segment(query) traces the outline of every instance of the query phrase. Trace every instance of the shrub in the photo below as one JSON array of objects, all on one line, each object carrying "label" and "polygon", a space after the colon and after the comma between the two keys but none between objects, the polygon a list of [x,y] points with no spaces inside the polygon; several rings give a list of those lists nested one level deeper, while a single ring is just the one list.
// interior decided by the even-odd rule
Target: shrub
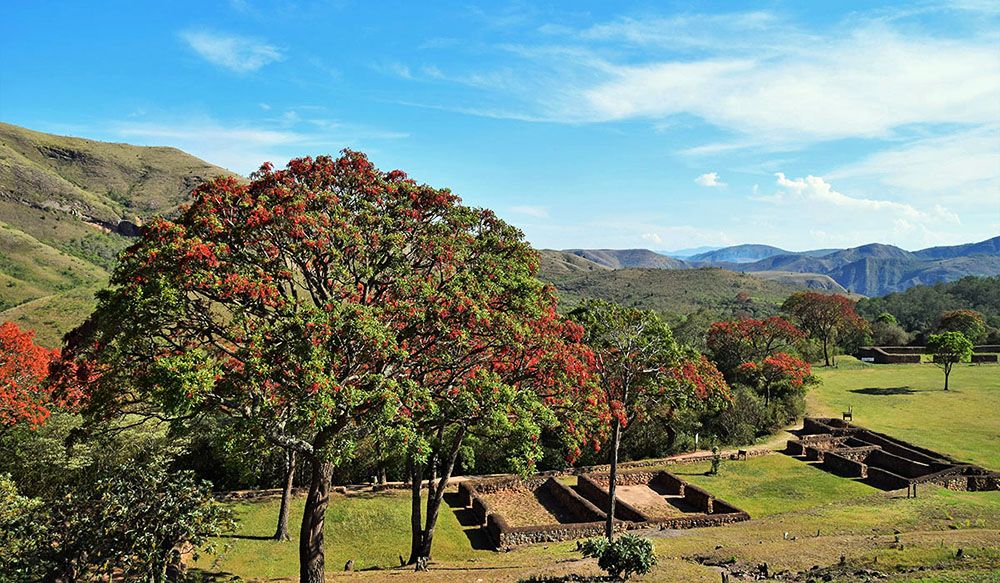
[{"label": "shrub", "polygon": [[649,573],[656,562],[652,544],[650,540],[630,534],[623,534],[612,541],[602,538],[588,539],[580,544],[579,549],[584,556],[597,558],[599,567],[613,577],[628,580],[632,575]]}]

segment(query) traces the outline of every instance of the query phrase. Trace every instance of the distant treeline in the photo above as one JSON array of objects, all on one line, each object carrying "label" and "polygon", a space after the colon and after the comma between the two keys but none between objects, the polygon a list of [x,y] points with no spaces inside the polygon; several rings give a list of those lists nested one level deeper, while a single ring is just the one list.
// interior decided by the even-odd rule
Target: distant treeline
[{"label": "distant treeline", "polygon": [[920,343],[930,333],[936,331],[941,313],[954,310],[974,310],[982,315],[987,327],[987,342],[992,343],[1000,339],[1000,277],[983,277],[969,276],[953,282],[914,286],[903,292],[892,293],[881,297],[863,299],[857,303],[857,312],[872,322],[885,312],[891,314],[902,328],[914,336],[912,341]]}]

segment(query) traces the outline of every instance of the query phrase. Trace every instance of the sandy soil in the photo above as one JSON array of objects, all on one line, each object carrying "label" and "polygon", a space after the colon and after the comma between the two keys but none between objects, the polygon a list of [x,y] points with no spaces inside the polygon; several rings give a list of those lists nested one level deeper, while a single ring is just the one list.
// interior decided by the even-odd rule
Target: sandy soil
[{"label": "sandy soil", "polygon": [[533,491],[525,489],[502,490],[483,496],[493,509],[502,516],[512,526],[525,526],[575,522],[570,514],[557,502],[553,496],[543,489]]},{"label": "sandy soil", "polygon": [[641,512],[651,517],[658,518],[664,518],[685,515],[684,511],[669,502],[667,498],[661,495],[645,484],[625,485],[616,487],[616,495],[618,499],[630,504]]}]

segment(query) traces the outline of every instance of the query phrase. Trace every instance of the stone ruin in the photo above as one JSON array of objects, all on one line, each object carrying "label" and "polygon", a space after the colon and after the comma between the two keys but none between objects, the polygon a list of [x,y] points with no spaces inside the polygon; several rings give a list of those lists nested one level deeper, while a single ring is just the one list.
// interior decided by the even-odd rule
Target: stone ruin
[{"label": "stone ruin", "polygon": [[[605,473],[579,474],[577,486],[570,486],[553,477],[534,477],[526,479],[511,477],[464,482],[459,485],[459,504],[464,508],[470,508],[476,522],[485,529],[495,549],[502,550],[525,544],[568,540],[603,535],[610,498],[608,490],[609,475]],[[749,514],[666,471],[621,471],[617,477],[615,513],[617,521],[614,526],[620,531],[646,528],[675,529],[713,526],[749,520]]]},{"label": "stone ruin", "polygon": [[818,463],[821,468],[840,476],[858,479],[883,490],[916,489],[917,484],[937,484],[953,490],[976,491],[1000,490],[1000,474],[975,465],[958,461],[945,455],[836,418],[813,418],[807,417],[797,439],[788,440],[785,453]]}]

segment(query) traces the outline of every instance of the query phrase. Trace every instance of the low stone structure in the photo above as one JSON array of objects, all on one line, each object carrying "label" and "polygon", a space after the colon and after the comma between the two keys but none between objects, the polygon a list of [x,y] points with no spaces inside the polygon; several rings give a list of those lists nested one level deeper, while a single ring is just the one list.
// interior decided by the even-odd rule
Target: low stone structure
[{"label": "low stone structure", "polygon": [[831,418],[806,418],[798,439],[788,440],[785,453],[821,463],[820,467],[837,475],[862,480],[883,490],[910,489],[918,484],[931,483],[957,490],[979,491],[1000,489],[1000,473],[954,459],[945,455],[839,419]]},{"label": "low stone structure", "polygon": [[[471,508],[477,522],[484,528],[495,547],[501,550],[524,544],[559,541],[603,535],[609,505],[608,473],[579,474],[577,486],[573,488],[551,477],[537,477],[525,479],[507,478],[463,482],[459,486],[459,504],[466,508]],[[635,470],[618,473],[617,483],[619,490],[615,504],[616,528],[622,530],[646,528],[674,529],[713,526],[748,520],[749,514],[666,471]],[[490,504],[487,498],[505,490],[516,491],[539,498],[543,496],[558,506],[559,519],[546,524],[516,525]],[[631,487],[643,489],[644,498],[660,504],[667,511],[658,513],[623,500],[621,492]]]},{"label": "low stone structure", "polygon": [[[866,346],[858,349],[853,356],[863,361],[878,364],[921,364],[921,355],[925,353],[925,346]],[[974,347],[971,362],[976,364],[997,363],[1000,350],[1000,345],[978,345]]]}]

